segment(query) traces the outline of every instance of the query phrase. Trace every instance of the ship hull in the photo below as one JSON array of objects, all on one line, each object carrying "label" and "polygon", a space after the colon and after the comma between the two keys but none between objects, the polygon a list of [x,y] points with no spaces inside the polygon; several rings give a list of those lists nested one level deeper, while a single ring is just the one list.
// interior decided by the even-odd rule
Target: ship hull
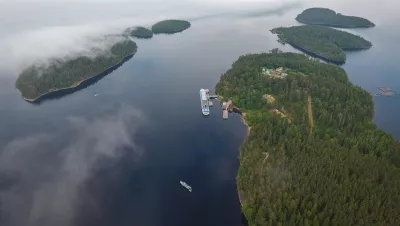
[{"label": "ship hull", "polygon": [[199,93],[200,94],[200,98],[202,113],[203,115],[208,116],[210,113],[209,105],[208,103],[208,99],[207,97],[204,89],[201,89]]},{"label": "ship hull", "polygon": [[191,186],[190,186],[184,182],[182,181],[180,181],[181,185],[186,188],[189,192],[192,192],[192,190]]}]

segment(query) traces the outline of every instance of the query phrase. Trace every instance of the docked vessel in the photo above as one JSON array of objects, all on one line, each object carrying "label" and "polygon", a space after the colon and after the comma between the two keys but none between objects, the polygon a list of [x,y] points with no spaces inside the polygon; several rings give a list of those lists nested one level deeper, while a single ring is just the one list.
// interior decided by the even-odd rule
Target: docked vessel
[{"label": "docked vessel", "polygon": [[181,185],[184,187],[188,190],[190,191],[188,192],[192,192],[192,190],[191,186],[190,186],[184,182],[182,181],[180,181]]},{"label": "docked vessel", "polygon": [[203,115],[209,115],[210,112],[209,107],[209,101],[207,96],[206,91],[205,89],[200,89],[200,98],[202,111]]}]

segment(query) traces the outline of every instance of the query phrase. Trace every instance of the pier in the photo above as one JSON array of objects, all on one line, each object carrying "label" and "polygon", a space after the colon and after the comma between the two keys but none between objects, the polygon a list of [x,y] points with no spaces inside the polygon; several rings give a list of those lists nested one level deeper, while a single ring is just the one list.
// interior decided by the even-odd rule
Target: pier
[{"label": "pier", "polygon": [[212,107],[214,105],[212,101],[209,100],[213,99],[217,99],[218,97],[218,95],[212,95],[211,96],[210,91],[209,89],[205,89],[205,90],[207,97],[209,107]]},{"label": "pier", "polygon": [[231,108],[232,101],[230,99],[228,102],[224,102],[222,103],[223,115],[223,119],[228,119],[228,114]]},{"label": "pier", "polygon": [[[241,114],[239,108],[235,106],[231,100],[226,101],[228,102],[222,102],[222,109],[223,113],[222,115],[223,119],[228,119],[229,113],[230,112],[236,112],[240,114]],[[211,99],[218,99],[219,97],[218,95],[214,95],[210,94],[210,90],[208,89],[204,89],[207,97],[208,103],[209,106],[212,107],[214,105],[212,101],[211,103]]]},{"label": "pier", "polygon": [[210,94],[210,90],[209,89],[205,89],[206,95],[207,93],[207,98],[210,99],[217,99],[218,97],[218,95],[212,95]]}]

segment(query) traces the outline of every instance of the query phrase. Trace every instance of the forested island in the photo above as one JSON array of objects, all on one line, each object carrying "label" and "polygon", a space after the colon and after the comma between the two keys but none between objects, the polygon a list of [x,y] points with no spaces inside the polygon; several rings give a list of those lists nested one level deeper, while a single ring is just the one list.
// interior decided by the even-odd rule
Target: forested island
[{"label": "forested island", "polygon": [[153,25],[151,29],[154,34],[172,34],[177,33],[183,31],[187,29],[191,26],[190,22],[183,20],[174,20],[170,19],[172,20],[167,20],[161,21]]},{"label": "forested island", "polygon": [[343,15],[334,11],[330,9],[324,8],[310,8],[305,10],[300,14],[296,18],[297,21],[301,23],[313,25],[322,25],[343,28],[358,28],[375,27],[375,24],[368,20],[364,18],[353,16],[349,16]]},{"label": "forested island", "polygon": [[278,35],[279,41],[284,44],[287,43],[303,51],[308,54],[315,56],[332,63],[341,64],[345,63],[346,59],[346,55],[344,51],[349,51],[369,49],[372,45],[370,42],[359,36],[346,32],[327,27],[312,25],[303,25],[305,26],[281,27],[272,29],[271,32]]},{"label": "forested island", "polygon": [[153,32],[151,30],[144,27],[139,26],[134,28],[130,31],[130,36],[132,36],[138,38],[145,39],[149,39],[153,37]]},{"label": "forested island", "polygon": [[100,74],[105,71],[117,66],[136,53],[137,47],[136,43],[128,39],[123,39],[123,40],[115,43],[105,52],[94,57],[82,56],[67,60],[57,60],[46,66],[39,66],[33,65],[22,71],[16,82],[16,88],[18,89],[25,100],[34,102],[41,96],[57,91],[77,87],[84,81]]},{"label": "forested island", "polygon": [[[284,53],[274,50],[269,53],[242,55],[222,77],[216,87],[217,94],[230,99],[240,108],[244,118],[251,130],[247,139],[241,147],[239,168],[237,178],[237,186],[243,210],[250,226],[277,225],[397,225],[400,219],[400,145],[392,136],[379,129],[371,122],[374,112],[372,96],[361,88],[351,84],[344,70],[338,66],[313,60],[302,54]],[[266,69],[282,67],[288,75],[283,78],[267,76],[261,72]]]}]

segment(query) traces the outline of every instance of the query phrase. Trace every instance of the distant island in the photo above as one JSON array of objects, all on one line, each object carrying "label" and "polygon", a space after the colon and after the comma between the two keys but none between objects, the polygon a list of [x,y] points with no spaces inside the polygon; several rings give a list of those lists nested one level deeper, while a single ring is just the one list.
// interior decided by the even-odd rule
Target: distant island
[{"label": "distant island", "polygon": [[397,225],[399,221],[400,179],[400,145],[393,136],[381,130],[372,122],[374,111],[372,96],[361,88],[350,83],[344,68],[312,60],[303,54],[289,53],[274,50],[268,53],[242,55],[222,77],[216,87],[217,94],[230,99],[240,108],[243,118],[251,130],[241,149],[239,160],[240,164],[237,177],[237,187],[242,209],[250,225]]},{"label": "distant island", "polygon": [[153,25],[151,29],[154,34],[172,34],[177,33],[183,31],[187,29],[191,26],[190,22],[183,20],[163,20],[165,21],[161,21]]},{"label": "distant island", "polygon": [[144,27],[139,26],[134,28],[133,28],[130,33],[131,36],[138,38],[145,39],[149,39],[153,37],[153,32],[151,30]]},{"label": "distant island", "polygon": [[324,8],[310,8],[305,10],[300,14],[296,18],[297,21],[301,23],[313,25],[321,25],[334,27],[345,28],[361,28],[374,27],[375,24],[368,20],[364,18],[353,16],[346,16],[336,12],[330,9]]},{"label": "distant island", "polygon": [[279,41],[284,44],[287,43],[299,49],[308,54],[336,64],[343,64],[346,60],[346,55],[344,51],[349,51],[369,49],[372,45],[370,42],[359,36],[346,32],[327,27],[310,25],[303,25],[305,26],[281,27],[272,29],[271,32],[278,35]]},{"label": "distant island", "polygon": [[111,46],[107,52],[100,54],[93,58],[85,56],[80,56],[73,59],[65,60],[59,60],[53,61],[49,66],[39,66],[33,65],[22,71],[16,82],[16,87],[20,92],[23,98],[28,101],[33,102],[48,94],[59,91],[74,88],[78,86],[84,81],[102,74],[102,72],[115,68],[136,53],[137,49],[136,43],[128,39],[124,39]]}]

